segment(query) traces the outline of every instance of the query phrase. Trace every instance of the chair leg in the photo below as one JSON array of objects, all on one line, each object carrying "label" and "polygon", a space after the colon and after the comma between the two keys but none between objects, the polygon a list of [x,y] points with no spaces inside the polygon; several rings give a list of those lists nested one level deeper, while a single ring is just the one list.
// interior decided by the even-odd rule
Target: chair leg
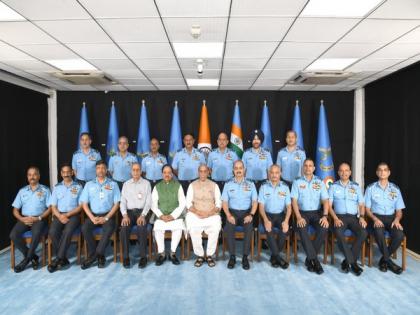
[{"label": "chair leg", "polygon": [[361,264],[363,268],[365,264],[366,246],[366,242],[364,242],[362,243],[361,254]]},{"label": "chair leg", "polygon": [[406,237],[404,237],[402,244],[402,268],[405,272],[406,268]]},{"label": "chair leg", "polygon": [[81,263],[81,245],[82,241],[81,240],[81,236],[79,235],[77,242],[77,264],[80,265]]},{"label": "chair leg", "polygon": [[334,245],[335,241],[335,237],[333,232],[331,235],[331,247],[330,245],[331,253],[331,264],[334,265],[335,263],[334,249],[335,243]]},{"label": "chair leg", "polygon": [[257,241],[257,261],[261,261],[261,255],[262,245],[262,241],[260,232],[258,232]]},{"label": "chair leg", "polygon": [[84,259],[87,259],[88,258],[87,249],[87,244],[85,240],[83,243],[84,257]]},{"label": "chair leg", "polygon": [[[217,239],[216,248],[216,260],[219,260],[219,238]],[[219,236],[220,238],[220,233]]]},{"label": "chair leg", "polygon": [[50,265],[52,261],[52,241],[50,237],[49,236],[47,242],[48,264]]},{"label": "chair leg", "polygon": [[371,234],[369,237],[369,249],[368,266],[370,267],[372,266],[373,254],[373,238],[374,238]]},{"label": "chair leg", "polygon": [[191,246],[192,246],[191,242],[191,238],[190,235],[187,239],[187,249],[186,260],[190,260],[191,254]]},{"label": "chair leg", "polygon": [[181,239],[181,260],[185,260],[185,244],[184,231]]},{"label": "chair leg", "polygon": [[117,261],[117,234],[118,233],[114,232],[113,239],[113,250],[114,254],[113,261],[115,264]]},{"label": "chair leg", "polygon": [[328,250],[328,235],[325,239],[324,244],[324,251],[323,264],[327,264]]},{"label": "chair leg", "polygon": [[225,240],[225,236],[223,232],[222,235],[222,258],[224,261],[225,257],[225,253],[226,249],[225,246],[226,248]]},{"label": "chair leg", "polygon": [[119,254],[120,259],[120,263],[123,263],[123,257],[122,250],[123,252],[122,245],[122,241],[120,238],[119,243],[119,250],[120,256]]},{"label": "chair leg", "polygon": [[152,235],[153,234],[149,233],[148,238],[148,243],[149,249],[148,247],[149,259],[151,260],[153,259],[152,254]]},{"label": "chair leg", "polygon": [[298,234],[294,233],[293,242],[293,247],[294,261],[296,265],[298,263],[297,248],[297,235]]},{"label": "chair leg", "polygon": [[251,236],[251,261],[253,261],[254,257],[254,233],[255,235],[254,231]]},{"label": "chair leg", "polygon": [[42,267],[44,267],[46,263],[46,244],[47,240],[46,240],[45,236],[41,238],[42,246]]},{"label": "chair leg", "polygon": [[11,241],[11,246],[10,244],[11,250],[10,249],[11,259],[11,269],[14,269],[15,265],[15,248],[14,243],[15,242]]}]

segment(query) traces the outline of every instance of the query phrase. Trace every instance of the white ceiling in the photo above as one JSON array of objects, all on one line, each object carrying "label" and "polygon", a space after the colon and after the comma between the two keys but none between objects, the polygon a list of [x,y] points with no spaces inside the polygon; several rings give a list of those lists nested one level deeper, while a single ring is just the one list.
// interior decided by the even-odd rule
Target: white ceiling
[{"label": "white ceiling", "polygon": [[[59,90],[187,90],[186,79],[197,77],[195,59],[183,59],[175,57],[172,42],[225,42],[223,58],[205,60],[203,79],[220,79],[220,90],[351,90],[371,82],[420,60],[420,0],[385,0],[365,18],[343,18],[301,17],[301,13],[308,1],[304,0],[83,0],[39,0],[35,1],[5,0],[3,2],[27,19],[17,22],[0,22],[0,69],[4,70]],[[355,73],[352,77],[338,84],[329,86],[297,86],[288,84],[289,80],[319,58],[360,58],[345,70]],[[76,86],[51,76],[57,70],[44,60],[83,58],[115,80],[118,84],[107,86]],[[190,34],[190,27],[195,24],[201,25],[202,34],[199,39],[193,39]]]}]

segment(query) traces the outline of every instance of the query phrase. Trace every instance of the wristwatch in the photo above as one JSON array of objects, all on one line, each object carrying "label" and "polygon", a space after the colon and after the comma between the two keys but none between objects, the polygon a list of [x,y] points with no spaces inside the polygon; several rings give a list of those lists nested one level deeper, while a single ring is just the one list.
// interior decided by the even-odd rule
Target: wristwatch
[{"label": "wristwatch", "polygon": [[105,221],[109,221],[109,218],[105,216],[105,218],[104,216]]},{"label": "wristwatch", "polygon": [[41,221],[42,221],[42,217],[40,216],[38,216],[38,220]]}]

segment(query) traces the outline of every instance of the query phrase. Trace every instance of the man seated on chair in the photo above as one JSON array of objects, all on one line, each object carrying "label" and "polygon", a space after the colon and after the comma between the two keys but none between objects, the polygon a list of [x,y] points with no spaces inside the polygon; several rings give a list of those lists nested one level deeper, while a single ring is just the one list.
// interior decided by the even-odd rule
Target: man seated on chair
[{"label": "man seated on chair", "polygon": [[[82,227],[82,232],[87,245],[87,257],[80,267],[83,269],[87,269],[97,262],[99,268],[104,268],[106,263],[105,252],[109,239],[115,230],[116,225],[114,216],[119,208],[120,195],[120,191],[117,183],[106,176],[107,172],[107,167],[105,161],[101,160],[96,163],[96,179],[89,181],[85,186],[80,197],[80,201],[87,217]],[[97,245],[94,236],[94,230],[98,227],[102,227],[101,239]]]},{"label": "man seated on chair", "polygon": [[[188,210],[186,217],[186,221],[187,229],[191,237],[194,252],[197,257],[194,266],[199,267],[206,261],[210,267],[215,267],[214,255],[216,250],[221,224],[220,212],[221,206],[221,195],[220,190],[217,184],[208,178],[210,172],[207,165],[203,164],[198,167],[199,178],[190,184],[187,192],[186,201],[186,206]],[[202,236],[202,232],[206,233],[208,237],[206,256],[206,260],[204,257],[203,243]]]},{"label": "man seated on chair", "polygon": [[258,197],[255,185],[253,182],[245,178],[245,168],[242,160],[236,160],[233,165],[234,178],[225,184],[222,195],[222,206],[227,218],[225,229],[225,233],[227,241],[230,258],[227,267],[232,270],[236,264],[235,233],[236,226],[243,226],[244,232],[242,268],[248,271],[250,267],[248,257],[250,251],[251,238],[253,231],[253,218],[257,210],[258,204]]},{"label": "man seated on chair", "polygon": [[[279,165],[275,164],[270,166],[269,171],[269,180],[261,186],[258,199],[259,203],[259,209],[267,235],[268,244],[272,254],[270,260],[272,266],[276,268],[280,267],[283,269],[287,269],[289,265],[280,255],[285,243],[289,230],[289,222],[291,214],[291,204],[290,191],[287,184],[281,181],[281,170]],[[275,227],[279,229],[278,238],[277,242],[275,238],[275,234],[273,230]]]},{"label": "man seated on chair", "polygon": [[[403,270],[400,266],[396,265],[391,259],[391,255],[396,252],[404,238],[403,228],[400,222],[402,218],[402,211],[405,206],[399,187],[389,181],[389,177],[391,172],[388,164],[382,162],[377,167],[376,174],[379,180],[369,185],[366,190],[365,195],[365,205],[367,215],[372,219],[373,223],[374,236],[382,256],[379,263],[379,269],[385,273],[388,269],[397,274],[401,274]],[[385,239],[385,231],[389,231],[391,240],[388,247]]]},{"label": "man seated on chair", "polygon": [[[48,225],[47,221],[50,211],[47,203],[50,197],[50,192],[49,188],[39,183],[40,175],[39,168],[32,166],[27,169],[27,178],[29,185],[20,189],[12,205],[13,209],[13,214],[18,221],[13,228],[10,234],[10,238],[13,242],[15,247],[23,254],[24,258],[13,270],[17,273],[22,272],[31,261],[34,270],[38,269],[39,265],[39,258],[35,253],[37,247],[44,231]],[[22,236],[25,232],[30,230],[32,233],[32,241],[28,249]]]},{"label": "man seated on chair", "polygon": [[68,248],[71,242],[72,236],[75,230],[80,224],[80,218],[81,206],[79,203],[80,196],[83,189],[82,185],[72,179],[73,171],[70,164],[63,164],[60,172],[63,180],[54,187],[49,203],[53,214],[51,225],[49,230],[49,234],[56,257],[47,268],[51,273],[61,269],[69,265],[69,262],[66,256]]},{"label": "man seated on chair", "polygon": [[171,248],[169,258],[174,265],[179,265],[180,262],[176,255],[176,251],[184,230],[185,230],[184,220],[181,216],[185,208],[185,197],[183,189],[179,182],[173,179],[173,168],[168,164],[162,167],[162,174],[163,180],[158,183],[154,188],[152,194],[152,206],[151,208],[157,219],[154,224],[154,235],[157,245],[158,254],[156,260],[156,265],[159,266],[163,264],[166,259],[165,248],[165,231],[172,231]]},{"label": "man seated on chair", "polygon": [[[345,258],[340,265],[343,272],[347,273],[351,270],[355,275],[359,276],[363,271],[357,263],[362,245],[367,236],[366,228],[367,224],[364,218],[364,198],[360,186],[355,182],[350,180],[351,170],[349,163],[341,163],[338,170],[339,180],[332,184],[329,189],[330,214],[334,221],[334,232],[340,249],[343,253]],[[345,240],[345,232],[349,228],[356,237],[351,247]]]},{"label": "man seated on chair", "polygon": [[141,177],[141,168],[140,164],[136,162],[131,166],[131,174],[132,178],[127,181],[123,184],[121,196],[120,209],[123,218],[121,224],[120,237],[123,247],[123,260],[123,265],[126,269],[130,267],[129,249],[131,228],[135,225],[137,225],[137,240],[139,244],[140,258],[138,266],[140,268],[146,267],[147,263],[146,253],[147,245],[147,218],[151,205],[151,186],[148,180]]},{"label": "man seated on chair", "polygon": [[[328,219],[329,206],[328,199],[329,198],[325,183],[318,177],[314,175],[315,168],[314,161],[308,158],[304,160],[303,169],[304,176],[294,180],[291,191],[292,205],[297,221],[295,225],[299,234],[304,249],[307,256],[305,260],[305,264],[309,272],[315,272],[318,274],[323,274],[323,269],[317,257],[320,249],[327,236],[329,224]],[[310,224],[316,229],[314,241],[311,241],[307,228]],[[323,208],[321,211],[321,202]]]}]

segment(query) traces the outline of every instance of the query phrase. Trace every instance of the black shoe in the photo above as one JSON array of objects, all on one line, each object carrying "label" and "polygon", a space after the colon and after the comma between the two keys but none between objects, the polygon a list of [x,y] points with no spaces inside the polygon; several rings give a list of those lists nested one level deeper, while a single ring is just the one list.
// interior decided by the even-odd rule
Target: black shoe
[{"label": "black shoe", "polygon": [[357,262],[350,264],[351,270],[356,276],[360,276],[362,274],[363,270],[357,263]]},{"label": "black shoe", "polygon": [[227,266],[229,268],[227,269],[232,269],[234,268],[236,263],[236,259],[235,255],[231,255]]},{"label": "black shoe", "polygon": [[58,270],[60,270],[64,269],[70,265],[70,263],[68,259],[66,258],[62,258],[64,259],[59,259],[58,264]]},{"label": "black shoe", "polygon": [[99,255],[98,258],[98,268],[105,268],[106,259],[104,255]]},{"label": "black shoe", "polygon": [[268,249],[267,241],[266,240],[262,240],[262,249],[266,250],[267,249]]},{"label": "black shoe", "polygon": [[27,258],[26,258],[22,260],[19,264],[14,267],[14,272],[19,273],[25,270],[26,267],[29,263],[31,261]]},{"label": "black shoe", "polygon": [[387,264],[387,268],[394,273],[398,275],[402,273],[403,271],[403,269],[392,261],[391,259],[392,258],[388,259]]},{"label": "black shoe", "polygon": [[344,273],[348,273],[350,270],[349,264],[348,263],[346,259],[344,259],[341,264],[341,269]]},{"label": "black shoe", "polygon": [[166,255],[164,254],[158,254],[155,264],[157,266],[161,266],[164,262],[166,259]]},{"label": "black shoe", "polygon": [[280,266],[278,260],[277,261],[276,256],[272,255],[270,258],[270,262],[272,267],[277,268]]},{"label": "black shoe", "polygon": [[379,262],[379,270],[383,272],[387,272],[388,267],[387,265],[387,261],[382,257]]},{"label": "black shoe", "polygon": [[289,267],[289,263],[287,262],[282,258],[278,255],[276,258],[277,261],[279,266],[283,269],[287,269]]},{"label": "black shoe", "polygon": [[124,258],[123,261],[123,267],[127,269],[130,268],[130,259],[128,258]]},{"label": "black shoe", "polygon": [[138,264],[138,268],[142,269],[146,267],[147,263],[147,258],[145,257],[141,257]]},{"label": "black shoe", "polygon": [[314,272],[315,271],[314,267],[313,260],[309,260],[307,257],[305,260],[305,266],[306,266],[308,271],[310,272]]},{"label": "black shoe", "polygon": [[323,273],[324,271],[318,259],[314,259],[313,261],[314,267],[314,271],[319,275]]},{"label": "black shoe", "polygon": [[81,265],[81,269],[84,270],[90,268],[93,264],[97,262],[97,257],[95,256],[90,256],[92,257],[88,257]]},{"label": "black shoe", "polygon": [[57,258],[53,260],[52,263],[48,265],[47,270],[51,273],[55,272],[58,268],[59,262],[60,260]]},{"label": "black shoe", "polygon": [[37,270],[39,267],[39,257],[35,254],[34,254],[31,259],[32,266],[33,270]]},{"label": "black shoe", "polygon": [[244,270],[248,270],[250,269],[250,265],[248,260],[248,256],[246,255],[244,255],[242,259],[242,267]]},{"label": "black shoe", "polygon": [[178,265],[180,264],[180,262],[175,253],[171,253],[169,256],[169,260],[173,263],[171,264]]}]

